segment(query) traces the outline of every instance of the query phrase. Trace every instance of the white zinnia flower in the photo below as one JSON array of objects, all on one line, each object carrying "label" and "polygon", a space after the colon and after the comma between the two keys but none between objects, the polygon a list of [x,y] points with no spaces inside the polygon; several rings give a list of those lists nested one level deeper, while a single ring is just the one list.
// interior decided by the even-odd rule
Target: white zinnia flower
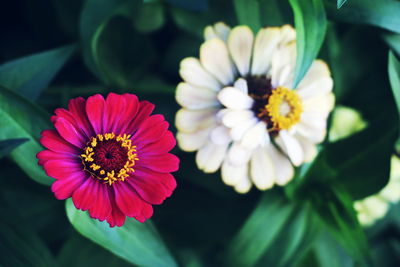
[{"label": "white zinnia flower", "polygon": [[355,202],[354,207],[357,212],[358,219],[362,225],[367,226],[373,225],[375,222],[385,216],[390,206],[390,203],[397,203],[400,199],[400,159],[396,156],[392,156],[391,160],[391,164],[390,179],[388,184],[378,193],[361,200]]},{"label": "white zinnia flower", "polygon": [[198,167],[205,172],[215,172],[221,167],[222,180],[227,184],[234,187],[237,192],[244,193],[250,190],[252,184],[263,191],[276,185],[286,185],[294,176],[294,167],[312,159],[316,153],[316,145],[324,139],[326,132],[326,120],[335,103],[332,91],[333,84],[328,66],[321,60],[314,61],[308,72],[295,90],[292,90],[296,57],[296,31],[289,25],[261,29],[255,37],[248,26],[238,26],[232,29],[222,23],[218,23],[205,29],[205,40],[200,49],[200,59],[186,58],[181,62],[180,74],[184,81],[178,85],[176,95],[177,102],[184,107],[176,114],[177,137],[179,146],[186,151],[197,151],[196,160]]}]

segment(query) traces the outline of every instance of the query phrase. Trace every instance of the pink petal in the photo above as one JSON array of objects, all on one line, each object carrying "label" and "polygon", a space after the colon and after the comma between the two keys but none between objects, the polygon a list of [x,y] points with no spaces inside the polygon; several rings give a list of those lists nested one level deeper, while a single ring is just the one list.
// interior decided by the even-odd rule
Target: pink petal
[{"label": "pink petal", "polygon": [[96,134],[104,134],[104,126],[108,124],[107,123],[106,118],[103,117],[104,114],[106,114],[105,100],[104,99],[100,94],[96,94],[96,95],[89,97],[86,102],[86,112]]},{"label": "pink petal", "polygon": [[143,121],[148,118],[154,109],[154,105],[147,101],[141,101],[139,104],[138,111],[135,118],[128,124],[127,124],[126,128],[121,128],[121,131],[127,134],[134,134],[137,130]]},{"label": "pink petal", "polygon": [[67,142],[59,135],[57,131],[53,130],[46,130],[42,131],[41,136],[40,143],[45,147],[55,152],[62,153],[66,153],[75,155],[79,155],[80,154],[79,149]]},{"label": "pink petal", "polygon": [[151,176],[138,170],[137,169],[131,177],[127,178],[126,182],[130,184],[136,191],[142,199],[151,204],[160,204],[164,201],[167,196],[166,190],[163,184],[159,180],[158,182],[158,177]]},{"label": "pink petal", "polygon": [[85,133],[87,137],[91,137],[95,135],[94,132],[93,128],[90,122],[86,113],[86,100],[81,97],[77,97],[79,98],[71,99],[68,104],[68,107],[71,113],[75,118],[75,119],[79,126]]},{"label": "pink petal", "polygon": [[137,165],[146,168],[151,169],[151,170],[164,173],[173,172],[177,171],[179,168],[179,158],[174,155],[169,153],[164,153],[166,154],[154,154],[144,155],[138,154],[139,160],[137,161]]},{"label": "pink petal", "polygon": [[135,191],[124,182],[117,182],[112,185],[115,193],[115,200],[120,210],[126,215],[130,217],[140,216],[141,212],[143,203],[143,200],[139,197]]},{"label": "pink petal", "polygon": [[160,115],[153,115],[144,120],[143,122],[140,126],[136,133],[132,136],[133,143],[139,144],[140,143],[142,145],[154,142],[158,140],[164,135],[168,128],[169,124],[165,121],[164,116]]},{"label": "pink petal", "polygon": [[96,205],[96,196],[98,184],[101,183],[92,177],[88,177],[83,184],[73,192],[72,199],[74,204],[77,209],[84,210],[84,211],[89,209],[95,205]]},{"label": "pink petal", "polygon": [[79,173],[77,172],[72,174],[65,179],[59,180],[57,180],[52,184],[51,189],[57,199],[61,200],[66,199],[72,196],[73,192],[81,185],[84,183],[85,179],[91,179],[83,172]]},{"label": "pink petal", "polygon": [[109,189],[110,191],[109,185],[99,182],[97,182],[96,185],[95,191],[96,199],[95,204],[89,210],[90,216],[93,218],[99,219],[101,221],[105,220],[111,213],[111,205],[109,197]]},{"label": "pink petal", "polygon": [[121,132],[121,128],[123,128],[132,121],[132,119],[136,116],[138,109],[138,100],[137,96],[131,94],[117,95],[119,94],[110,93],[107,97],[106,101],[107,109],[107,120],[108,124],[105,130],[107,132],[113,132],[117,134],[123,134],[126,132]]},{"label": "pink petal", "polygon": [[67,141],[71,144],[76,146],[78,148],[82,148],[84,147],[87,140],[82,134],[78,132],[76,128],[65,119],[63,118],[57,118],[56,122],[55,123],[55,127],[60,135]]},{"label": "pink petal", "polygon": [[124,213],[119,209],[114,199],[110,197],[112,209],[110,216],[107,219],[108,224],[109,222],[110,227],[118,226],[118,227],[122,226],[125,222],[126,217]]},{"label": "pink petal", "polygon": [[151,170],[144,168],[136,168],[135,172],[126,180],[139,194],[143,199],[152,204],[161,204],[165,199],[165,198],[170,196],[176,187],[176,182],[174,178],[171,174],[167,173],[163,173],[155,172]]},{"label": "pink petal", "polygon": [[71,161],[77,161],[75,162],[79,163],[80,159],[79,157],[74,155],[62,153],[58,153],[50,150],[45,150],[38,152],[36,156],[39,160],[39,165],[43,165],[46,161],[57,159]]},{"label": "pink petal", "polygon": [[81,173],[83,169],[83,166],[75,161],[71,161],[56,159],[52,160],[49,160],[45,162],[44,161],[43,167],[47,175],[56,179],[67,179],[68,177],[77,173]]},{"label": "pink petal", "polygon": [[158,140],[152,143],[148,144],[139,143],[138,146],[137,150],[144,154],[160,154],[169,152],[176,144],[176,140],[174,136],[171,131],[166,131],[164,135]]}]

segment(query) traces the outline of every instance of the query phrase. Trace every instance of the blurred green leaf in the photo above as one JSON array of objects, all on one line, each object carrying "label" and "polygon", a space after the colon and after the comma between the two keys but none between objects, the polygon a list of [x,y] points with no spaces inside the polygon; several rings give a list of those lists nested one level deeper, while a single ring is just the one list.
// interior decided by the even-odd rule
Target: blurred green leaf
[{"label": "blurred green leaf", "polygon": [[263,195],[258,204],[238,233],[229,244],[227,251],[227,260],[231,266],[252,266],[256,264],[267,250],[272,246],[274,246],[276,240],[282,231],[286,231],[285,226],[294,211],[295,207],[289,203],[282,194],[278,194],[274,192],[266,192]]},{"label": "blurred green leaf", "polygon": [[63,47],[25,57],[6,63],[0,66],[0,84],[30,99],[35,100],[45,88],[47,88],[50,83],[62,67],[71,56],[76,49],[76,45],[68,45]]},{"label": "blurred green leaf", "polygon": [[[129,19],[121,17],[115,17],[110,20],[108,24],[104,27],[102,34],[98,39],[97,48],[97,65],[103,74],[102,78],[108,86],[115,87],[130,92],[135,89],[137,80],[141,78],[145,69],[149,67],[153,60],[157,58],[152,44],[147,36],[134,31]],[[163,88],[158,88],[159,93],[165,90]]]},{"label": "blurred green leaf", "polygon": [[49,249],[35,232],[23,221],[19,219],[17,214],[13,213],[13,211],[9,209],[6,210],[2,204],[0,211],[3,215],[0,220],[0,266],[11,266],[16,267],[21,266],[30,266],[34,267],[38,266],[49,267],[57,266],[52,254]]},{"label": "blurred green leaf", "polygon": [[[310,194],[310,200],[321,220],[336,240],[338,240],[341,244],[356,261],[364,266],[371,266],[371,257],[367,240],[364,232],[358,221],[353,205],[353,201],[349,194],[342,188],[337,188],[322,183],[320,184],[315,184],[314,187],[315,192]],[[317,192],[325,192],[322,194]]]},{"label": "blurred green leaf", "polygon": [[36,154],[43,149],[39,143],[39,135],[42,130],[50,128],[48,121],[50,116],[37,106],[13,92],[7,89],[0,87],[0,125],[1,129],[0,134],[0,140],[5,140],[15,138],[27,138],[29,141],[17,147],[10,153],[11,157],[31,178],[40,183],[48,185],[52,183],[53,179],[47,176],[41,167],[37,165]]},{"label": "blurred green leaf", "polygon": [[[111,18],[118,15],[123,15],[128,16],[131,14],[131,10],[129,9],[128,0],[87,0],[81,13],[80,26],[80,33],[83,45],[83,53],[85,62],[92,72],[97,75],[101,80],[102,74],[98,68],[98,53],[97,51],[98,41],[105,27]],[[136,1],[132,1],[133,4]]]},{"label": "blurred green leaf", "polygon": [[[389,51],[388,65],[389,79],[390,81],[392,90],[397,107],[399,113],[400,115],[400,62],[396,57],[393,52]],[[396,144],[397,150],[400,146],[400,137],[399,137]]]},{"label": "blurred green leaf", "polygon": [[261,23],[260,14],[259,1],[257,0],[233,0],[234,4],[237,18],[239,26],[240,25],[246,25],[250,27],[255,33],[261,28]]},{"label": "blurred green leaf", "polygon": [[151,222],[141,223],[129,217],[123,226],[111,228],[105,221],[101,222],[90,218],[87,212],[80,211],[76,209],[71,199],[66,200],[66,209],[68,218],[76,230],[84,236],[122,258],[133,264],[141,266],[177,266],[175,261],[168,251]]},{"label": "blurred green leaf", "polygon": [[279,27],[288,22],[285,20],[286,16],[290,14],[290,12],[285,12],[281,6],[286,3],[289,7],[289,11],[290,11],[290,7],[288,3],[285,2],[287,1],[273,0],[259,0],[260,17],[261,21],[261,25],[262,27],[269,26],[277,26]]},{"label": "blurred green leaf", "polygon": [[77,233],[74,233],[63,245],[61,250],[57,257],[57,261],[60,267],[97,267],[101,266],[114,267],[125,267],[132,266],[131,264],[117,257],[106,250],[87,239],[83,237]]},{"label": "blurred green leaf", "polygon": [[340,9],[347,1],[348,0],[337,0],[337,9]]},{"label": "blurred green leaf", "polygon": [[320,267],[353,267],[353,262],[351,258],[345,251],[341,245],[327,232],[322,232],[318,237],[315,242],[313,247],[316,253],[315,253],[319,263]]},{"label": "blurred green leaf", "polygon": [[205,12],[191,12],[182,8],[172,7],[170,9],[174,23],[181,29],[202,39],[203,39],[203,32],[205,27],[213,24],[220,21],[224,22],[229,25],[237,24],[235,20],[234,15],[233,5],[227,3],[223,0],[214,0],[210,2],[210,8]]},{"label": "blurred green leaf", "polygon": [[322,0],[290,0],[294,15],[297,37],[297,53],[295,73],[293,88],[296,88],[298,84],[307,72],[312,63],[316,57],[320,49],[324,39],[327,27],[327,21]]},{"label": "blurred green leaf", "polygon": [[392,90],[399,113],[400,115],[400,62],[393,53],[394,52],[389,52],[388,61],[388,67],[389,77],[391,85]]},{"label": "blurred green leaf", "polygon": [[400,2],[396,0],[352,0],[347,2],[348,3],[338,10],[336,3],[326,1],[326,6],[328,15],[331,19],[349,23],[368,24],[383,28],[395,32],[400,33]]},{"label": "blurred green leaf", "polygon": [[154,1],[141,5],[137,11],[134,16],[134,28],[140,32],[150,32],[155,31],[159,29],[164,25],[165,21],[165,10],[163,5],[161,1]]},{"label": "blurred green leaf", "polygon": [[262,258],[258,261],[257,266],[296,266],[304,256],[308,252],[316,237],[320,227],[316,217],[309,204],[307,203],[302,203],[297,206],[291,216],[287,221],[276,239],[268,250],[264,254]]},{"label": "blurred green leaf", "polygon": [[0,158],[4,157],[14,149],[20,145],[24,143],[30,139],[22,138],[18,138],[20,139],[9,139],[0,141]]},{"label": "blurred green leaf", "polygon": [[209,5],[208,0],[189,0],[191,1],[183,0],[165,0],[168,2],[173,5],[189,10],[196,11],[204,11],[208,9]]},{"label": "blurred green leaf", "polygon": [[388,110],[374,121],[370,123],[368,127],[361,131],[347,138],[326,145],[313,162],[306,173],[287,187],[289,194],[300,198],[305,197],[314,189],[315,183],[325,183],[333,186],[337,185],[349,192],[354,200],[363,198],[379,191],[388,183],[390,168],[390,160],[393,150],[394,143],[397,137],[398,123],[393,123],[393,115],[392,111]]},{"label": "blurred green leaf", "polygon": [[392,50],[397,56],[398,57],[400,57],[400,34],[395,34],[392,33],[388,34],[384,34],[383,37],[384,40]]}]

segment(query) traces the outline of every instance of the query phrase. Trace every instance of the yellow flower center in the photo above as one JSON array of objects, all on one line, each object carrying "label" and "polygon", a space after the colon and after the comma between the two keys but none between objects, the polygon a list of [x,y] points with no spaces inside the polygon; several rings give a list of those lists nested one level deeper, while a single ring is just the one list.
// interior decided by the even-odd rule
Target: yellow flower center
[{"label": "yellow flower center", "polygon": [[123,181],[134,171],[133,167],[138,159],[136,152],[136,146],[132,146],[132,140],[129,140],[131,136],[125,134],[116,136],[114,133],[106,133],[104,134],[99,134],[91,138],[87,145],[83,150],[83,153],[80,155],[85,171],[89,172],[92,176],[110,185],[117,181]]},{"label": "yellow flower center", "polygon": [[273,130],[279,130],[288,129],[299,122],[303,109],[301,100],[297,93],[293,90],[288,89],[280,86],[273,90],[270,95],[268,100],[268,104],[264,107],[266,112],[267,112],[273,125]]}]

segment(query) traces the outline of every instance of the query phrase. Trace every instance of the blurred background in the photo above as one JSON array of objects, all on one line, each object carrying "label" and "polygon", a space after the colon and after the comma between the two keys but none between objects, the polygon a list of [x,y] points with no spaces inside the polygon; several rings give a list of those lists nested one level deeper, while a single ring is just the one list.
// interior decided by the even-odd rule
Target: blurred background
[{"label": "blurred background", "polygon": [[[135,94],[156,104],[155,113],[164,114],[174,132],[174,116],[179,107],[175,101],[175,87],[180,82],[179,63],[185,57],[198,55],[205,26],[221,21],[233,26],[239,24],[233,2],[229,0],[85,0],[16,0],[4,2],[0,11],[0,84],[7,89],[0,96],[0,191],[0,266],[131,266],[139,263],[116,255],[76,231],[80,222],[72,226],[65,214],[65,202],[56,200],[47,185],[51,182],[37,165],[35,154],[41,149],[37,142],[41,130],[50,128],[50,114],[58,107],[66,107],[70,98],[110,92]],[[313,172],[284,189],[277,188],[264,193],[254,189],[246,195],[239,195],[221,182],[220,174],[204,174],[195,167],[194,153],[185,153],[176,148],[172,151],[181,158],[181,169],[175,174],[178,186],[174,194],[161,206],[156,206],[152,220],[163,243],[178,266],[400,266],[400,204],[391,204],[387,216],[370,227],[362,227],[357,221],[352,201],[377,193],[389,180],[390,156],[395,152],[398,123],[398,113],[388,77],[388,52],[390,48],[395,56],[400,54],[400,2],[396,0],[349,0],[338,10],[336,1],[323,1],[328,19],[328,28],[318,57],[328,61],[334,79],[337,104],[357,110],[368,125],[366,130],[342,140],[340,144],[326,143],[327,151],[311,168]],[[249,0],[257,2],[262,26],[294,25],[293,11],[289,2],[280,0]],[[323,179],[326,162],[334,171],[343,161],[357,160],[352,166],[335,176],[334,181]]]}]

